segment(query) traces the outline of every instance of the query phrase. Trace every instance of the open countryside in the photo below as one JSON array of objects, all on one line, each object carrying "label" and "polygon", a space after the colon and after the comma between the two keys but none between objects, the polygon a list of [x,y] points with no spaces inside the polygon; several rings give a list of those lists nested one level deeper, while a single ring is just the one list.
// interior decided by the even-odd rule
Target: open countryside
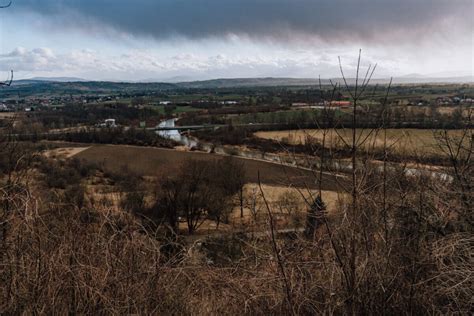
[{"label": "open countryside", "polygon": [[46,0],[40,1],[0,0],[0,248],[0,315],[471,315],[474,303],[474,79],[472,67],[473,0],[395,0],[391,1],[277,0],[272,1],[218,0],[132,0]]}]

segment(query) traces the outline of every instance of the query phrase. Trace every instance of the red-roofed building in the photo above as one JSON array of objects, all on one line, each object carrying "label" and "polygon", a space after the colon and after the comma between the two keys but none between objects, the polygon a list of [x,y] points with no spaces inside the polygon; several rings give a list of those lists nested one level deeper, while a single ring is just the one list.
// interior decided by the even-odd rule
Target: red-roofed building
[{"label": "red-roofed building", "polygon": [[348,107],[352,106],[352,103],[349,101],[332,101],[330,105],[332,106],[339,107]]}]

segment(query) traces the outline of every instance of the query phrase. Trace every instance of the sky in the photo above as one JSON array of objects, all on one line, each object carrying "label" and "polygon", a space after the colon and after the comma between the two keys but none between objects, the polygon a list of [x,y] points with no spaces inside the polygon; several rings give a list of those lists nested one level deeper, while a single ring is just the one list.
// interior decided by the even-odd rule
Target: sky
[{"label": "sky", "polygon": [[[362,62],[364,66],[377,63],[376,78],[412,76],[447,77],[473,75],[474,55],[474,1],[470,0],[12,0],[12,6],[0,10],[0,72],[15,71],[15,78],[48,77],[76,77],[93,80],[136,81],[180,81],[219,78],[265,77],[326,78],[341,77],[338,62],[339,55],[348,76],[354,75],[358,51],[362,48]],[[9,0],[0,0],[0,4],[7,4]]]}]

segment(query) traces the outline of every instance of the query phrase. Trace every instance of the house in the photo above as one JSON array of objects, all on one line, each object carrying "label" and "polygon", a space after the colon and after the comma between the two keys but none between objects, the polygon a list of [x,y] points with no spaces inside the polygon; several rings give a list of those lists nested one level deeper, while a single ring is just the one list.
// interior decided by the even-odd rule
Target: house
[{"label": "house", "polygon": [[104,122],[106,127],[114,127],[118,126],[116,124],[116,120],[114,119],[106,119]]},{"label": "house", "polygon": [[224,105],[236,105],[239,103],[236,101],[220,101],[219,104]]},{"label": "house", "polygon": [[104,122],[98,125],[100,127],[105,127],[112,128],[117,127],[116,122],[116,120],[114,119],[106,119]]},{"label": "house", "polygon": [[293,105],[291,106],[296,107],[306,107],[310,105],[308,103],[300,102],[296,102],[291,104]]},{"label": "house", "polygon": [[330,106],[339,107],[348,107],[352,106],[352,103],[349,101],[332,101],[330,104]]}]

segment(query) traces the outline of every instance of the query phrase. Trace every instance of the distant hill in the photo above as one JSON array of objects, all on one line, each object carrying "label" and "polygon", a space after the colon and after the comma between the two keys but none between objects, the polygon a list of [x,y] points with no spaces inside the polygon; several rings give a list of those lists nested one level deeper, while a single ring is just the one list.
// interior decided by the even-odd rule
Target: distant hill
[{"label": "distant hill", "polygon": [[[254,87],[270,87],[311,86],[316,87],[320,84],[318,79],[310,78],[251,78],[219,79],[200,81],[194,81],[174,83],[155,82],[151,83],[114,82],[108,81],[88,81],[78,78],[68,78],[64,77],[48,78],[40,78],[42,77],[23,80],[15,80],[10,88],[4,89],[0,89],[0,97],[3,98],[15,97],[19,95],[26,96],[40,96],[74,94],[77,95],[81,94],[85,95],[100,94],[137,93],[152,91],[167,91],[179,89],[208,89]],[[415,77],[404,77],[394,78],[393,84],[425,84],[474,83],[473,76],[444,78],[437,77],[431,78],[419,76]],[[338,83],[343,86],[344,82],[341,78],[336,78],[332,79],[322,79],[321,84],[326,85]],[[370,84],[387,84],[389,79],[373,79]],[[354,78],[348,78],[346,82],[350,85],[356,84]]]},{"label": "distant hill", "polygon": [[84,82],[89,81],[81,78],[71,77],[35,77],[28,80],[34,81],[38,81],[57,82]]},{"label": "distant hill", "polygon": [[29,96],[40,96],[63,95],[67,95],[71,94],[78,95],[95,95],[100,94],[105,95],[123,93],[132,93],[152,91],[163,91],[177,89],[176,85],[168,83],[129,83],[107,82],[96,82],[92,81],[76,82],[59,82],[36,80],[20,80],[12,82],[12,86],[5,89],[0,89],[0,98],[4,98],[15,97],[19,95],[24,97]]},{"label": "distant hill", "polygon": [[406,76],[402,77],[394,78],[394,83],[404,84],[405,83],[407,84],[411,83],[415,84],[418,83],[448,83],[446,84],[453,83],[474,83],[474,76],[470,76],[448,77],[431,77],[417,76],[413,77],[409,76]]},{"label": "distant hill", "polygon": [[[179,86],[185,88],[222,88],[243,87],[288,86],[301,86],[314,85],[319,84],[317,79],[312,79],[284,78],[237,78],[235,79],[215,79],[209,80],[199,81],[181,82],[176,84]],[[325,83],[329,83],[329,81],[324,79]]]},{"label": "distant hill", "polygon": [[[195,81],[186,81],[186,77],[182,76],[166,80],[162,82],[150,79],[135,82],[105,81],[94,81],[73,77],[36,77],[29,79],[15,80],[15,84],[31,84],[49,82],[62,83],[95,82],[117,84],[172,84],[184,88],[219,88],[242,87],[284,86],[304,86],[319,85],[319,80],[316,78],[297,78],[275,77],[253,78],[223,78]],[[405,76],[393,77],[393,83],[474,83],[474,76],[448,77],[429,77],[418,74],[410,74]],[[329,79],[321,79],[321,84],[330,84],[330,80],[334,83],[344,83],[342,78],[333,78]],[[371,82],[380,84],[390,82],[388,77],[383,79],[372,79]],[[348,84],[355,84],[355,78],[347,78]]]},{"label": "distant hill", "polygon": [[13,84],[16,85],[23,85],[38,84],[52,82],[50,83],[56,82],[60,83],[79,82],[86,82],[87,80],[79,78],[69,77],[33,77],[35,78],[26,79],[14,80]]},{"label": "distant hill", "polygon": [[[98,83],[103,86],[106,82],[115,85],[119,84],[126,85],[156,84],[165,85],[175,85],[182,88],[220,88],[243,87],[300,86],[306,86],[319,85],[319,80],[315,78],[291,78],[277,77],[255,78],[227,78],[196,81],[179,81],[185,77],[177,77],[172,81],[161,82],[150,80],[145,80],[138,82],[102,81],[89,81],[81,78],[69,77],[36,77],[30,79],[16,80],[14,84],[31,84],[48,82],[61,83],[77,83],[81,82]],[[470,83],[474,82],[474,76],[452,77],[427,77],[417,74],[410,74],[410,75],[393,78],[393,82],[398,84],[421,83]],[[344,84],[343,78],[333,78],[331,79],[321,79],[322,85],[330,84],[330,82]],[[370,83],[378,84],[389,83],[389,78],[384,79],[372,79]],[[355,78],[347,78],[347,84],[355,84]]]},{"label": "distant hill", "polygon": [[[319,86],[319,80],[312,78],[273,78],[247,78],[225,79],[217,79],[201,81],[194,81],[177,83],[178,87],[189,88],[221,88],[244,87],[261,87],[284,86]],[[474,78],[472,76],[444,78],[433,78],[418,76],[414,77],[401,77],[393,79],[393,83],[397,84],[424,83],[470,83],[474,82]],[[343,78],[334,78],[332,79],[321,79],[321,84],[326,85],[331,83],[329,82],[344,84]],[[370,83],[377,84],[388,84],[390,79],[372,79]],[[355,78],[347,78],[346,80],[349,85],[355,84]]]}]

